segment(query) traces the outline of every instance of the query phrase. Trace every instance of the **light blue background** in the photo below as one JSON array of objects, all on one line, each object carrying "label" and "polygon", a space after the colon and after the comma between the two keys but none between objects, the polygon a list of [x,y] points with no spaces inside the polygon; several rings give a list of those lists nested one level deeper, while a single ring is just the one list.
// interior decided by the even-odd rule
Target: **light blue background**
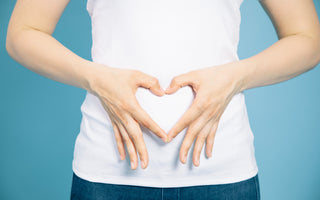
[{"label": "light blue background", "polygon": [[[71,187],[73,150],[75,139],[78,133],[81,118],[80,107],[85,95],[85,91],[80,89],[50,80],[32,72],[12,60],[5,51],[5,38],[7,26],[15,1],[0,0],[0,58],[1,62],[0,85],[0,135],[0,199],[5,200],[29,199],[36,200],[44,199],[49,200],[68,199]],[[262,200],[281,200],[285,199],[296,200],[306,199],[311,200],[320,199],[320,149],[319,145],[320,137],[320,66],[293,79],[279,84],[252,89],[245,91],[250,123],[255,136],[256,157],[258,161]],[[242,17],[239,50],[240,60],[258,53],[277,41],[275,31],[268,17],[257,0],[245,0],[241,7]],[[61,18],[55,30],[54,37],[77,54],[90,60],[91,40],[91,28],[90,19],[86,11],[86,1],[71,1]],[[319,0],[314,1],[319,14],[320,8]]]}]

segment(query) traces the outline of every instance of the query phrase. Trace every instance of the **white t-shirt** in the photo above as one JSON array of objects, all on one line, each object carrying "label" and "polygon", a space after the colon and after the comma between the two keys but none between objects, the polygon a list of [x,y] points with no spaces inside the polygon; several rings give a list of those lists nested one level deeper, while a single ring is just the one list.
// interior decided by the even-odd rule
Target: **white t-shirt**
[{"label": "white t-shirt", "polygon": [[[238,60],[237,49],[239,37],[240,17],[240,6],[243,0],[88,0],[87,8],[92,24],[92,58],[94,62],[114,67],[140,70],[157,78],[163,88],[167,87],[173,77],[191,70],[218,65]],[[128,153],[125,160],[120,159],[110,119],[97,97],[87,91],[86,97],[81,107],[82,117],[80,132],[77,137],[74,151],[73,170],[75,174],[84,179],[95,182],[158,187],[175,187],[230,183],[241,181],[253,177],[258,171],[255,158],[253,141],[254,137],[249,124],[243,91],[234,96],[221,117],[215,139],[211,158],[206,158],[204,145],[200,158],[200,167],[195,167],[192,163],[192,144],[187,159],[187,164],[182,164],[179,160],[179,150],[187,128],[169,143],[165,143],[154,134],[143,127],[142,129],[149,156],[149,166],[143,170],[139,164],[136,170],[131,169]],[[191,87],[187,86],[170,95],[158,97],[145,88],[138,88],[136,96],[143,109],[167,132],[178,120],[191,104],[194,98]]]}]

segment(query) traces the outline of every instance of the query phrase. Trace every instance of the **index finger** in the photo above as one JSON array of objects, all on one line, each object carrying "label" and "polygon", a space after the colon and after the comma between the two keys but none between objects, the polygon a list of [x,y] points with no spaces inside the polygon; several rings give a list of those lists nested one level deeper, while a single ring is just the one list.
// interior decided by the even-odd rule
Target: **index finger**
[{"label": "index finger", "polygon": [[153,120],[150,116],[140,105],[136,100],[136,104],[135,109],[133,109],[131,113],[132,113],[134,119],[135,119],[141,124],[148,129],[154,133],[159,137],[165,142],[167,142],[167,135],[165,131]]},{"label": "index finger", "polygon": [[171,129],[168,134],[168,142],[169,142],[175,137],[183,130],[192,122],[200,116],[203,111],[203,105],[196,97],[189,108],[178,121]]}]

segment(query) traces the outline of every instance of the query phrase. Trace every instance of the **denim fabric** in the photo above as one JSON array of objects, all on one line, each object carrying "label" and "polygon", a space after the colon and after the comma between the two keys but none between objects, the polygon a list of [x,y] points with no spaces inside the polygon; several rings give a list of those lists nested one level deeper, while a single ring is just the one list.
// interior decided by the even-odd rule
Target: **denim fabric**
[{"label": "denim fabric", "polygon": [[71,193],[71,200],[198,200],[196,199],[205,200],[260,200],[260,192],[258,175],[247,180],[235,183],[215,185],[207,185],[195,186],[166,188],[137,186],[113,184],[97,183],[87,181],[73,174]]}]

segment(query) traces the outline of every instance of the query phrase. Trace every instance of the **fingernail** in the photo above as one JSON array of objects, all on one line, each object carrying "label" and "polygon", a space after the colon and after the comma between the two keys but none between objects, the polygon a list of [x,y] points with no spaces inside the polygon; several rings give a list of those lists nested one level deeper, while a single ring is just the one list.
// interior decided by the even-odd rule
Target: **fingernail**
[{"label": "fingernail", "polygon": [[196,166],[199,166],[200,162],[199,160],[196,160]]},{"label": "fingernail", "polygon": [[161,138],[166,144],[167,140],[167,137],[165,133],[163,134],[166,136],[162,136]]},{"label": "fingernail", "polygon": [[142,161],[141,163],[141,167],[144,169],[146,164],[145,161]]},{"label": "fingernail", "polygon": [[134,169],[134,164],[135,163],[131,162],[131,168]]},{"label": "fingernail", "polygon": [[163,88],[160,88],[160,92],[162,95],[166,93],[165,92]]},{"label": "fingernail", "polygon": [[186,163],[186,159],[187,159],[185,155],[182,159],[183,163]]},{"label": "fingernail", "polygon": [[165,142],[169,143],[172,139],[171,137],[167,137],[167,141]]}]

